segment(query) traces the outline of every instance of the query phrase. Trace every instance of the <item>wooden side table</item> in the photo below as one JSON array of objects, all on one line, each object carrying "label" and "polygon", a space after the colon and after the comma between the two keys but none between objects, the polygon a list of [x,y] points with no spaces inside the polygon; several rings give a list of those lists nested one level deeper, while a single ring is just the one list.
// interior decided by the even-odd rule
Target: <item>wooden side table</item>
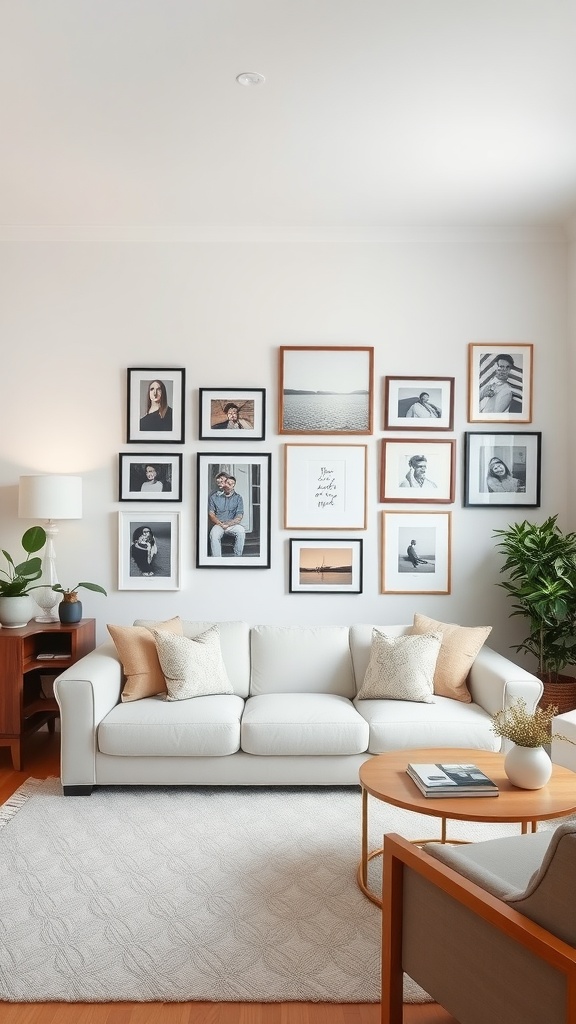
[{"label": "wooden side table", "polygon": [[95,619],[82,619],[79,623],[64,625],[57,623],[37,623],[32,621],[25,626],[11,629],[0,627],[0,746],[10,746],[14,770],[20,771],[22,767],[22,742],[25,735],[36,730],[46,723],[52,732],[59,709],[55,699],[43,695],[40,675],[57,675],[95,648]]}]

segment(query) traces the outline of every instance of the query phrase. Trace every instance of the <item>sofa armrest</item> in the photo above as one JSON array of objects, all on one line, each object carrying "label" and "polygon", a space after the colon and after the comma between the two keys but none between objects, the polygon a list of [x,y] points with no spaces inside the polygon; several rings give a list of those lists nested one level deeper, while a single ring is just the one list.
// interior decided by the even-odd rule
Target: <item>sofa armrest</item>
[{"label": "sofa armrest", "polygon": [[488,713],[492,715],[513,703],[519,698],[525,699],[529,711],[533,710],[541,697],[543,690],[542,682],[534,675],[521,668],[509,659],[487,646],[483,646],[477,656],[469,673],[468,684],[473,700]]},{"label": "sofa armrest", "polygon": [[61,727],[61,779],[63,786],[92,786],[95,780],[95,757],[97,746],[97,731],[99,723],[119,701],[122,688],[122,668],[114,644],[109,641],[96,648],[58,676],[54,684],[54,693],[60,709]]}]

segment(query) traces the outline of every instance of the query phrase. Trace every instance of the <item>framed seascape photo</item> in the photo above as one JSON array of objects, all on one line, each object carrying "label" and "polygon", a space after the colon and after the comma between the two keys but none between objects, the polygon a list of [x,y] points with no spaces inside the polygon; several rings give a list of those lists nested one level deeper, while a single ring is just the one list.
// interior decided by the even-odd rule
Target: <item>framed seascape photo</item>
[{"label": "framed seascape photo", "polygon": [[370,347],[280,347],[279,382],[279,434],[371,434],[373,430],[373,375],[374,349]]},{"label": "framed seascape photo", "polygon": [[455,496],[455,456],[456,440],[426,440],[416,439],[412,441],[383,439],[381,443],[380,502],[390,502],[453,503]]},{"label": "framed seascape photo", "polygon": [[504,423],[532,423],[533,361],[533,345],[513,343],[470,343],[469,348],[469,422]]},{"label": "framed seascape photo", "polygon": [[137,454],[119,453],[119,501],[149,501],[180,502],[182,498],[182,453],[164,454],[153,453]]},{"label": "framed seascape photo", "polygon": [[331,540],[315,539],[298,540],[290,539],[289,587],[290,593],[320,593],[325,594],[362,593],[362,551],[363,541],[358,539]]},{"label": "framed seascape photo", "polygon": [[199,453],[197,457],[197,567],[216,568],[270,568],[270,504],[271,500],[270,479],[271,455]]},{"label": "framed seascape photo", "polygon": [[127,442],[184,443],[185,397],[185,368],[157,368],[128,368],[127,373]]},{"label": "framed seascape photo", "polygon": [[266,393],[264,389],[226,388],[211,389],[201,388],[199,392],[199,440],[213,439],[231,441],[244,441],[248,439],[262,440],[265,436],[265,397]]},{"label": "framed seascape photo", "polygon": [[161,512],[155,509],[148,510],[145,518],[138,512],[119,512],[119,590],[180,590],[180,512]]},{"label": "framed seascape photo", "polygon": [[367,444],[341,445],[285,444],[284,482],[285,494],[284,529],[324,529],[328,530],[367,529],[366,497]]},{"label": "framed seascape photo", "polygon": [[504,433],[483,433],[467,432],[465,436],[464,505],[468,507],[488,505],[493,506],[540,507],[541,449],[541,432]]},{"label": "framed seascape photo", "polygon": [[381,592],[399,594],[449,594],[451,590],[451,512],[382,512],[381,564]]},{"label": "framed seascape photo", "polygon": [[452,430],[454,419],[454,377],[408,377],[386,376],[384,384],[384,403],[385,415],[384,430]]}]

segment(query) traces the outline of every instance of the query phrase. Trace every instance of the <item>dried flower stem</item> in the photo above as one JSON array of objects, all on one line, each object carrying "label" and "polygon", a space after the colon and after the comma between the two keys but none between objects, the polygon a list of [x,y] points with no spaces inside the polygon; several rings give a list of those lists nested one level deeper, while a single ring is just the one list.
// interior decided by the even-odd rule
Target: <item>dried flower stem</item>
[{"label": "dried flower stem", "polygon": [[545,709],[538,707],[531,713],[527,711],[526,701],[519,697],[516,702],[508,708],[498,712],[492,718],[492,730],[496,735],[507,739],[519,746],[535,748],[549,744],[553,738],[574,742],[562,735],[551,732],[551,724],[553,719],[558,713],[557,705],[549,704]]}]

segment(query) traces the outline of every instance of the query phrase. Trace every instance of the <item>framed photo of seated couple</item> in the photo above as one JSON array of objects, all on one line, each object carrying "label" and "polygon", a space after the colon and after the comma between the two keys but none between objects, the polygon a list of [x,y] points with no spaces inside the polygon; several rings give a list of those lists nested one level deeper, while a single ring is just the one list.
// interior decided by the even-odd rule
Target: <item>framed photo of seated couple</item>
[{"label": "framed photo of seated couple", "polygon": [[384,383],[384,430],[452,430],[454,421],[454,377],[445,378],[425,376],[421,377],[386,376]]},{"label": "framed photo of seated couple", "polygon": [[265,436],[265,389],[233,388],[199,388],[199,440],[215,439],[219,441],[227,441],[263,440]]},{"label": "framed photo of seated couple", "polygon": [[381,443],[380,502],[425,503],[452,503],[455,499],[455,459],[456,441],[452,439],[418,439],[411,440],[383,439]]},{"label": "framed photo of seated couple", "polygon": [[451,587],[451,512],[434,512],[382,512],[381,555],[381,593],[402,594],[450,594]]},{"label": "framed photo of seated couple", "polygon": [[270,454],[238,454],[234,453],[198,453],[197,458],[197,545],[196,568],[225,568],[238,569],[270,567],[270,529],[271,525]]},{"label": "framed photo of seated couple", "polygon": [[464,507],[494,506],[499,507],[540,507],[541,453],[541,432],[495,433],[466,432],[465,436],[464,497]]},{"label": "framed photo of seated couple", "polygon": [[468,422],[499,423],[532,423],[533,365],[533,343],[469,343],[468,369],[469,373],[469,405]]}]

